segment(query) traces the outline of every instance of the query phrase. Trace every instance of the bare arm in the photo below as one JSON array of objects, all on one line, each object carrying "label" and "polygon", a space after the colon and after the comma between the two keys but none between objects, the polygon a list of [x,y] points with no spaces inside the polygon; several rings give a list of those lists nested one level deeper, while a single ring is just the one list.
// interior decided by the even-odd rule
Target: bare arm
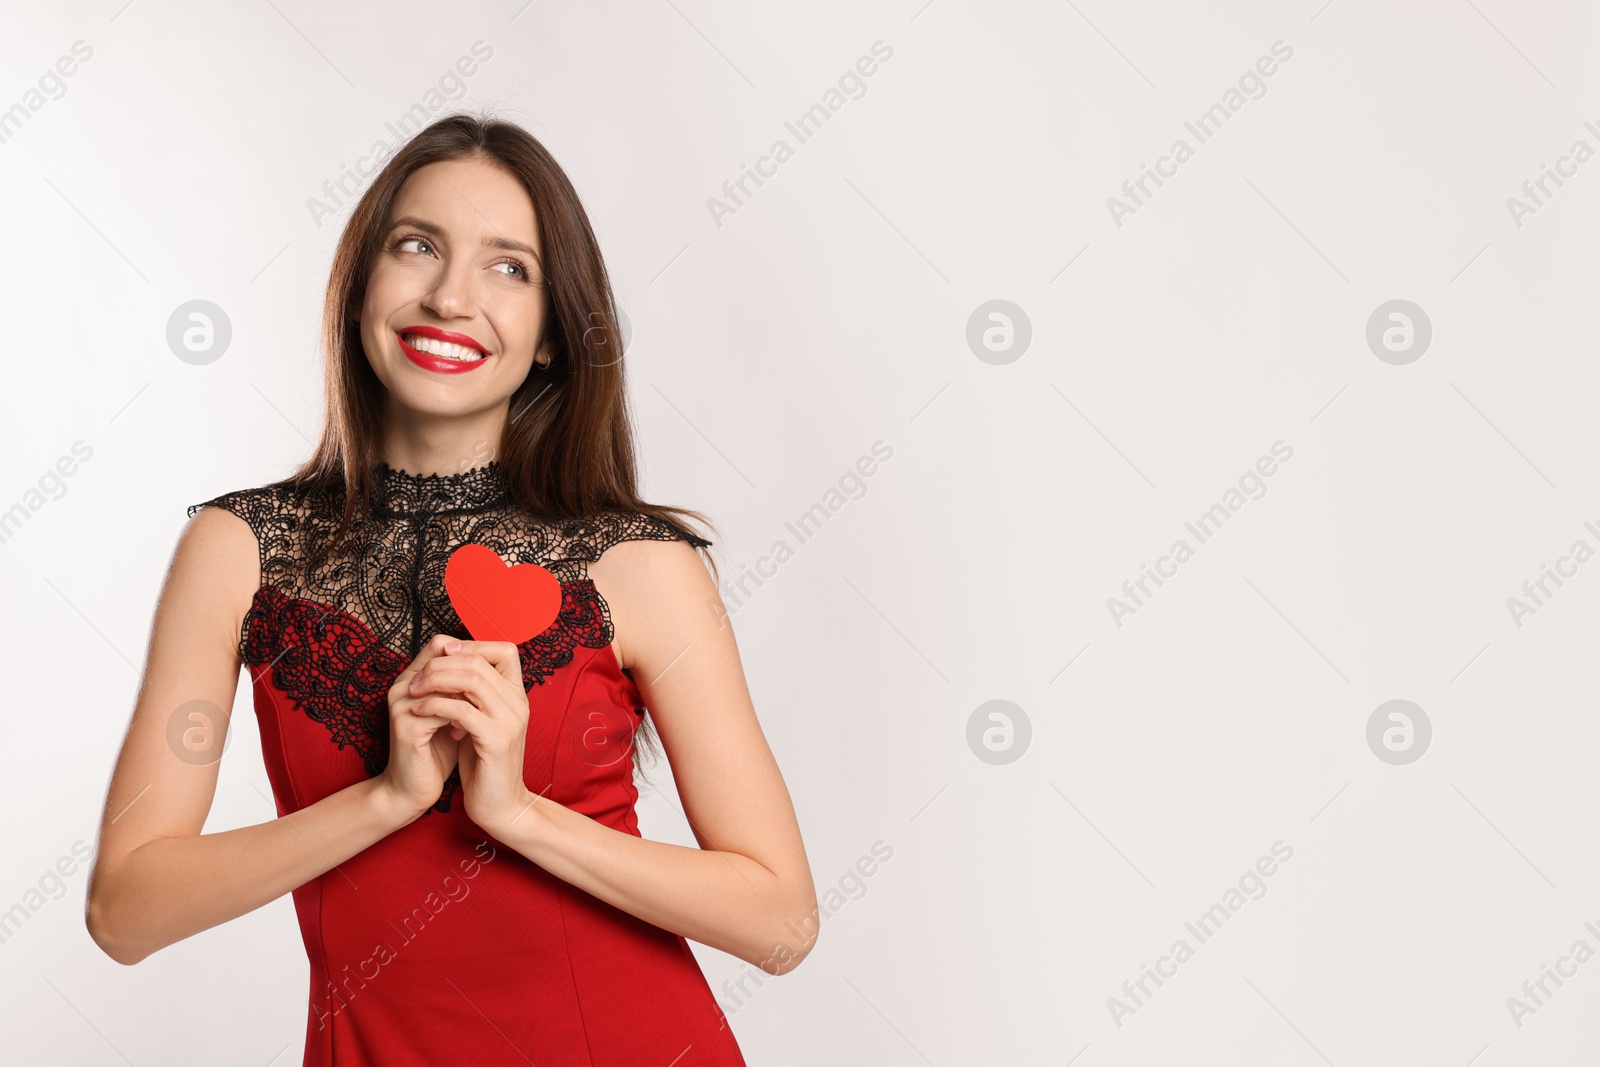
[{"label": "bare arm", "polygon": [[[262,906],[336,866],[421,814],[396,800],[381,778],[367,779],[289,815],[260,824],[212,834],[201,834],[215,791],[219,763],[181,758],[168,743],[168,724],[182,705],[203,700],[229,714],[239,680],[238,638],[243,618],[260,578],[255,535],[240,517],[212,506],[197,513],[181,534],[156,610],[143,681],[108,792],[87,900],[86,923],[91,937],[113,960],[131,966],[162,948]],[[220,752],[223,724],[218,723],[215,751]]]},{"label": "bare arm", "polygon": [[591,571],[612,609],[620,660],[630,669],[661,736],[685,812],[700,849],[648,840],[612,829],[544,797],[529,797],[529,806],[508,825],[491,828],[495,836],[553,874],[643,920],[730,953],[775,975],[789,972],[811,951],[819,926],[814,886],[791,798],[754,712],[731,627],[721,605],[711,577],[692,547],[682,542],[634,541],[612,547]]}]

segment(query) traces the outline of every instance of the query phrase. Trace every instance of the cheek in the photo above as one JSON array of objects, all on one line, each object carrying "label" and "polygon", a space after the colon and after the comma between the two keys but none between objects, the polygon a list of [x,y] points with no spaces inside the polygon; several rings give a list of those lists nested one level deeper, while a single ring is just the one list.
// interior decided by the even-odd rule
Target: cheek
[{"label": "cheek", "polygon": [[364,300],[360,325],[363,343],[370,353],[383,350],[382,338],[388,328],[381,302],[375,299],[370,287]]},{"label": "cheek", "polygon": [[396,307],[404,288],[403,279],[393,270],[380,266],[372,271],[367,283],[364,301],[365,312],[368,317],[379,320]]},{"label": "cheek", "polygon": [[490,322],[495,332],[511,355],[530,358],[543,321],[543,306],[537,301],[525,298],[518,300],[495,301],[488,309]]}]

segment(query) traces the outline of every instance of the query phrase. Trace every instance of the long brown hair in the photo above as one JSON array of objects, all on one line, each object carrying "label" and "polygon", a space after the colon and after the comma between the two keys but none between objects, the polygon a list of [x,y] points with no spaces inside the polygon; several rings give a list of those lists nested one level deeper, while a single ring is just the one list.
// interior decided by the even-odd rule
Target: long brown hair
[{"label": "long brown hair", "polygon": [[[380,250],[390,209],[405,180],[421,167],[438,161],[475,158],[501,166],[521,183],[534,204],[546,303],[544,331],[551,364],[544,370],[534,367],[512,397],[498,457],[508,476],[514,503],[532,513],[557,520],[589,518],[614,508],[645,513],[693,533],[686,516],[716,532],[716,526],[697,510],[647,503],[638,496],[635,441],[626,396],[621,335],[609,277],[587,215],[569,178],[542,144],[518,124],[457,113],[432,122],[403,145],[374,178],[353,209],[334,253],[323,307],[321,334],[325,357],[325,398],[322,437],[304,466],[277,484],[299,487],[343,487],[346,504],[341,524],[324,546],[329,551],[347,537],[370,506],[373,468],[383,455],[383,387],[366,358],[355,313],[361,308],[371,267]],[[698,548],[716,576],[716,562],[703,546]],[[645,742],[653,746],[648,723],[640,726]]]}]

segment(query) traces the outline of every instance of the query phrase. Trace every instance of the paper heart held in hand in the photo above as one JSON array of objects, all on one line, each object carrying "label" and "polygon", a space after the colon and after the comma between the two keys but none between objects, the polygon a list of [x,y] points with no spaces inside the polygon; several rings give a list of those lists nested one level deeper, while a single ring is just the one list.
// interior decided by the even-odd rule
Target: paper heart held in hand
[{"label": "paper heart held in hand", "polygon": [[527,563],[509,567],[493,548],[469,542],[454,550],[447,563],[443,580],[451,604],[473,638],[482,641],[509,641],[517,645],[544,632],[558,618],[562,599],[561,583],[551,572],[536,564]]}]

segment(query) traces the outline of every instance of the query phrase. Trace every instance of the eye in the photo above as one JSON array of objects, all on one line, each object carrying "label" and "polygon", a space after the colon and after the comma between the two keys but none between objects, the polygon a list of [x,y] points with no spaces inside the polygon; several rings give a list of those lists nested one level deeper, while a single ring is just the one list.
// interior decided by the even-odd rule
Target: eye
[{"label": "eye", "polygon": [[430,241],[426,238],[415,236],[409,236],[401,239],[392,246],[392,251],[402,251],[406,245],[415,243],[426,247],[431,251],[433,247]]},{"label": "eye", "polygon": [[497,262],[494,266],[499,267],[513,267],[518,273],[515,275],[508,275],[508,277],[517,277],[524,281],[529,280],[529,275],[527,267],[520,261],[513,259],[509,259]]}]

